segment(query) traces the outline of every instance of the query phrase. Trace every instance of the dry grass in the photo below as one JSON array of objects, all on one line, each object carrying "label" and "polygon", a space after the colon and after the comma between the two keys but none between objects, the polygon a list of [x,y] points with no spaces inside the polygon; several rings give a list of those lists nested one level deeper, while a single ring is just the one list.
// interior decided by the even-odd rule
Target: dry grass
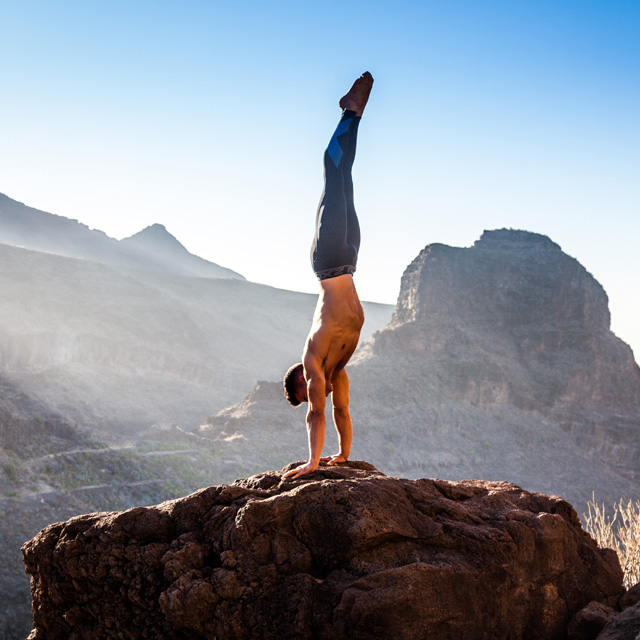
[{"label": "dry grass", "polygon": [[598,505],[594,497],[588,504],[588,514],[583,514],[586,524],[586,529],[594,538],[599,546],[615,549],[624,573],[624,584],[627,588],[640,582],[640,499],[635,502],[622,500],[613,506],[613,517],[609,518],[605,513],[605,505]]}]

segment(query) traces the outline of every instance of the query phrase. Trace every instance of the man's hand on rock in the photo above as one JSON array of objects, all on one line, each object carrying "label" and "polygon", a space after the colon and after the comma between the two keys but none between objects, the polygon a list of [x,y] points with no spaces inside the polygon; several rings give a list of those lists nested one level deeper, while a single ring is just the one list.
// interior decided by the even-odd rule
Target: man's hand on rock
[{"label": "man's hand on rock", "polygon": [[283,478],[287,478],[293,476],[293,480],[300,476],[310,473],[316,470],[318,465],[313,463],[310,461],[294,469],[289,471],[283,475]]},{"label": "man's hand on rock", "polygon": [[326,462],[330,466],[339,463],[343,463],[347,462],[347,458],[341,454],[336,454],[334,455],[320,458],[320,462]]},{"label": "man's hand on rock", "polygon": [[[317,469],[318,465],[310,461],[302,465],[301,465],[287,472],[283,476],[283,478],[293,477],[293,479],[309,473],[311,473]],[[328,467],[338,463],[343,463],[347,462],[347,458],[341,454],[336,454],[334,455],[320,458],[320,462],[327,463]]]}]

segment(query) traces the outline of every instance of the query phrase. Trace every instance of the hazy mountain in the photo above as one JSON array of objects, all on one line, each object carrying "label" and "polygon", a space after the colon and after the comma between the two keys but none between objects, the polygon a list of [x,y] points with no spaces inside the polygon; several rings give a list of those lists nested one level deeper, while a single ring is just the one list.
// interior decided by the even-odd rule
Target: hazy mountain
[{"label": "hazy mountain", "polygon": [[[242,398],[261,377],[280,377],[291,363],[299,359],[317,297],[249,283],[237,274],[192,255],[160,224],[119,242],[72,220],[40,212],[0,195],[0,500],[0,638],[23,639],[31,628],[29,587],[20,556],[20,545],[47,524],[85,512],[121,509],[177,497],[200,487],[232,480],[242,474],[242,464],[219,455],[208,441],[167,425],[197,426],[210,414]],[[389,322],[393,307],[365,303],[367,335]]]},{"label": "hazy mountain", "polygon": [[232,278],[244,280],[244,277],[231,270],[219,266],[192,254],[172,235],[161,224],[154,224],[132,236],[120,241],[121,245],[146,258],[148,264],[154,265],[154,270],[159,272],[170,271],[177,274],[207,278]]},{"label": "hazy mountain", "polygon": [[[504,230],[486,233],[472,248],[463,249],[431,244],[406,268],[393,321],[360,348],[349,367],[354,425],[353,457],[369,460],[388,474],[410,477],[476,478],[513,481],[525,488],[563,495],[581,509],[594,490],[597,496],[609,500],[635,495],[640,487],[640,372],[628,347],[610,332],[606,293],[588,272],[546,237],[524,232]],[[290,460],[306,456],[304,411],[289,410],[282,402],[279,383],[261,383],[244,401],[211,417],[201,432],[221,446],[221,454],[253,462],[249,468],[276,466],[288,450]]]},{"label": "hazy mountain", "polygon": [[166,274],[218,278],[228,278],[245,279],[241,275],[191,254],[161,225],[153,225],[129,238],[119,241],[109,237],[102,231],[91,229],[75,220],[34,209],[0,194],[0,243],[65,256],[86,259],[122,268],[148,270]]},{"label": "hazy mountain", "polygon": [[[298,360],[310,325],[316,297],[231,279],[190,278],[138,272],[127,275],[107,265],[0,245],[0,293],[3,303],[0,309],[0,369],[22,388],[68,418],[93,427],[138,429],[155,423],[197,426],[212,412],[237,401],[252,388],[258,378],[281,376],[290,364]],[[387,305],[366,304],[369,335],[388,321],[392,309]]]}]

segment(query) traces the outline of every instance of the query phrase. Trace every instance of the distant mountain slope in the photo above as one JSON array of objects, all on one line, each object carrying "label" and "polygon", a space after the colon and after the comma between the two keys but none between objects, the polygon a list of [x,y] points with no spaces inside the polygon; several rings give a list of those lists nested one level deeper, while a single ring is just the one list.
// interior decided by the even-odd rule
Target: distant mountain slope
[{"label": "distant mountain slope", "polygon": [[160,224],[154,224],[132,236],[120,241],[121,246],[129,248],[134,252],[146,258],[148,264],[156,265],[155,270],[161,272],[170,270],[177,274],[198,277],[205,277],[245,279],[234,271],[221,267],[188,252],[184,246]]},{"label": "distant mountain slope", "polygon": [[18,499],[21,491],[29,487],[32,491],[37,489],[37,481],[29,471],[30,458],[81,446],[90,446],[88,439],[76,429],[56,416],[41,402],[27,395],[13,383],[0,374],[0,554],[2,558],[0,565],[0,638],[24,638],[28,628],[25,624],[30,617],[29,584],[24,575],[19,549],[26,536],[48,521],[39,514],[34,514],[42,508],[38,503],[31,503],[27,509]]},{"label": "distant mountain slope", "polygon": [[[168,426],[196,427],[210,414],[241,399],[261,377],[279,377],[300,356],[317,297],[246,282],[243,277],[192,255],[159,224],[119,242],[76,221],[41,212],[0,195],[0,473],[0,638],[25,638],[31,626],[29,583],[20,557],[20,545],[47,524],[85,512],[122,509],[172,498],[211,484],[231,481],[242,473],[243,465],[221,457],[208,440]],[[390,321],[392,306],[364,303],[367,319],[362,335],[370,335]]]},{"label": "distant mountain slope", "polygon": [[[640,372],[629,347],[610,332],[606,293],[593,277],[577,262],[544,236],[518,231],[486,232],[473,248],[464,249],[431,244],[406,268],[393,321],[360,348],[349,366],[354,427],[353,457],[370,460],[386,473],[406,477],[478,478],[511,481],[530,489],[562,495],[581,508],[594,490],[600,499],[615,500],[637,494],[640,487]],[[286,448],[292,460],[306,456],[304,411],[287,410],[279,383],[261,383],[244,401],[211,417],[200,433],[215,440],[223,455],[263,466],[280,461]]]},{"label": "distant mountain slope", "polygon": [[[176,423],[184,427],[197,426],[206,416],[238,400],[254,386],[257,379],[281,376],[288,366],[299,359],[313,313],[316,296],[280,290],[236,279],[195,278],[138,271],[127,272],[99,263],[0,245],[0,369],[23,389],[68,418],[86,426],[110,430],[115,426],[132,431],[158,424]],[[393,310],[389,305],[365,304],[365,336],[387,324]]]},{"label": "distant mountain slope", "polygon": [[108,236],[102,231],[94,230],[75,220],[33,209],[0,193],[0,243],[44,252],[90,260],[126,269],[147,270],[168,274],[203,277],[244,279],[242,275],[191,254],[161,225],[153,225],[129,238],[119,241]]}]

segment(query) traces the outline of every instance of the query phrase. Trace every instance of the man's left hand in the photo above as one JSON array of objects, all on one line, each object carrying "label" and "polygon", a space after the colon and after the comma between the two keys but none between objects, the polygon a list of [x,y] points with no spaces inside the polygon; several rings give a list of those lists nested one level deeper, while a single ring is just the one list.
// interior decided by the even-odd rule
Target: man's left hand
[{"label": "man's left hand", "polygon": [[283,478],[287,478],[293,476],[293,480],[300,476],[310,473],[316,470],[318,465],[311,462],[307,462],[307,463],[287,472],[283,476]]}]

